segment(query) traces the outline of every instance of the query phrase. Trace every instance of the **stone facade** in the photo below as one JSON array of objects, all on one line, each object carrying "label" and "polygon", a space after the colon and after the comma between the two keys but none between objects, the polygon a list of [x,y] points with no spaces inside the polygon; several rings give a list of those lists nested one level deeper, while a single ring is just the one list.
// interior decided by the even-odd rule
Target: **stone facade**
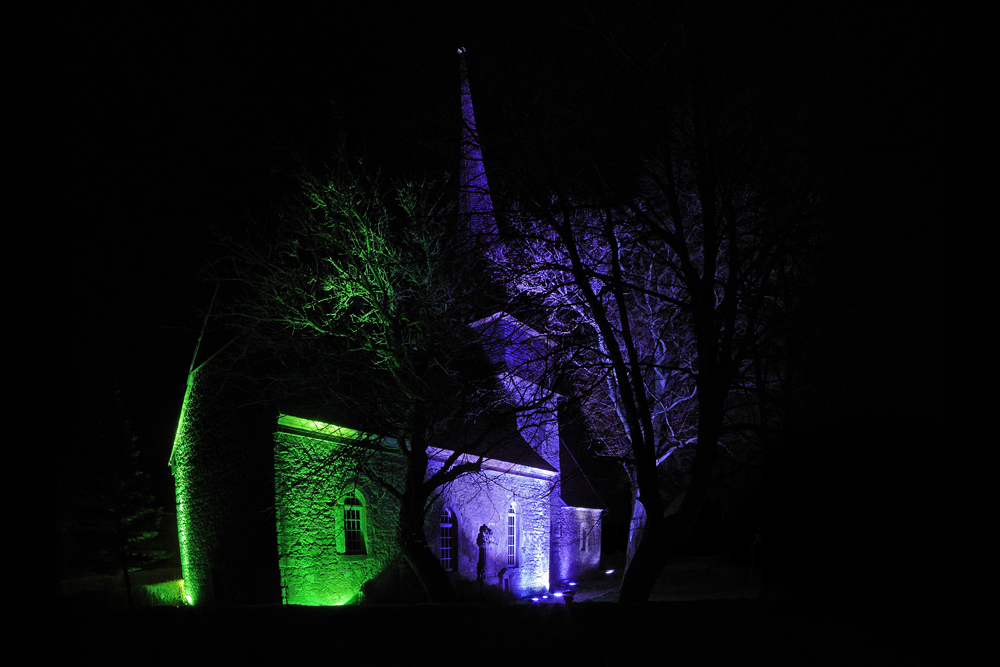
[{"label": "stone facade", "polygon": [[571,507],[563,505],[552,508],[551,516],[552,536],[552,560],[550,564],[550,576],[553,588],[557,589],[574,580],[595,576],[600,572],[602,528],[602,510],[582,507]]},{"label": "stone facade", "polygon": [[[480,559],[483,563],[486,584],[499,586],[519,596],[548,590],[549,584],[551,491],[557,478],[554,472],[538,468],[519,466],[517,471],[504,471],[490,468],[480,474],[460,478],[443,491],[439,505],[454,514],[457,555],[452,571],[455,578],[475,580]],[[426,528],[428,541],[441,555],[440,510],[430,517]],[[513,518],[513,524],[512,544],[508,544],[508,522]],[[483,545],[479,546],[481,533]]]},{"label": "stone facade", "polygon": [[280,601],[279,576],[275,557],[273,427],[275,412],[247,402],[237,386],[227,380],[231,367],[220,364],[191,375],[170,461],[175,482],[178,535],[185,595],[188,604],[260,604]]},{"label": "stone facade", "polygon": [[[357,472],[357,433],[288,416],[280,417],[275,435],[275,412],[249,400],[234,379],[241,371],[221,363],[193,374],[170,460],[176,483],[178,524],[186,598],[190,604],[285,603],[335,606],[359,600],[366,585],[392,574],[399,563],[395,532],[398,507],[393,497]],[[556,405],[521,415],[510,426],[519,446],[494,453],[484,460],[482,472],[461,477],[444,488],[425,520],[427,542],[447,564],[452,579],[475,581],[481,563],[485,583],[521,596],[557,589],[570,580],[596,571],[600,557],[600,503],[576,500],[561,472],[569,454],[561,441]],[[503,378],[513,400],[538,401],[540,388],[516,375]],[[354,511],[365,548],[349,548],[345,515]],[[450,451],[432,450],[428,476],[438,469]],[[394,464],[391,455],[381,454],[384,473],[391,474]],[[446,511],[448,522],[442,542],[442,516]]]},{"label": "stone facade", "polygon": [[[326,440],[279,432],[276,437],[275,462],[277,549],[283,603],[317,605],[340,605],[356,601],[364,583],[374,578],[396,558],[394,517],[399,513],[394,499],[366,481],[354,478],[349,472],[354,466],[337,466],[338,448],[348,446]],[[360,504],[347,506],[359,514],[365,553],[354,553],[347,549],[344,514],[349,494]]]},{"label": "stone facade", "polygon": [[[318,605],[343,604],[357,600],[365,583],[377,579],[399,556],[394,533],[398,507],[395,499],[354,471],[360,445],[344,437],[329,437],[329,425],[317,426],[318,434],[312,437],[302,425],[317,423],[291,417],[280,418],[275,460],[277,535],[283,601],[288,603]],[[535,466],[493,459],[484,461],[482,472],[461,477],[442,490],[425,523],[427,541],[455,580],[475,581],[482,566],[485,583],[521,596],[553,590],[571,579],[595,572],[600,558],[600,509],[567,507],[559,495],[559,470],[539,457]],[[345,498],[351,493],[356,499],[364,545],[363,554],[348,548]],[[547,442],[554,447],[548,452],[558,464],[558,431],[552,428],[521,426],[541,451]],[[433,450],[428,475],[432,474],[450,454],[450,450]],[[394,465],[389,455],[382,454],[384,470]]]}]

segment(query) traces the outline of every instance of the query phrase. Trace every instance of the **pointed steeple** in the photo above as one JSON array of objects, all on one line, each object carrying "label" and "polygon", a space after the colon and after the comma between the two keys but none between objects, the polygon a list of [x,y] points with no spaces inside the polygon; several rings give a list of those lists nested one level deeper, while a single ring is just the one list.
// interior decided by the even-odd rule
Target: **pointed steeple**
[{"label": "pointed steeple", "polygon": [[[484,249],[498,244],[498,233],[477,131],[465,59],[465,48],[458,48],[460,59],[462,120],[460,180],[460,212],[468,221],[470,233],[474,242]],[[495,255],[498,247],[488,254]]]}]

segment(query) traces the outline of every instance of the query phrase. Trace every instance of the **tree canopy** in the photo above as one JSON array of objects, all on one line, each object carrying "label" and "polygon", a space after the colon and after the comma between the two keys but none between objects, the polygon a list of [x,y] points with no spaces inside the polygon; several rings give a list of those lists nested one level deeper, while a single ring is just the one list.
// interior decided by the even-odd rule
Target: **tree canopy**
[{"label": "tree canopy", "polygon": [[[323,177],[303,176],[300,189],[275,221],[255,238],[228,241],[231,253],[219,273],[236,284],[226,320],[241,331],[243,353],[263,360],[262,398],[287,410],[300,410],[358,430],[378,452],[402,460],[402,466],[385,466],[383,458],[362,454],[337,459],[377,483],[401,505],[397,542],[431,600],[449,599],[451,585],[425,541],[423,522],[440,488],[462,475],[479,471],[483,459],[497,443],[496,426],[515,412],[542,411],[545,398],[513,400],[498,378],[498,368],[473,324],[501,307],[489,298],[494,291],[459,226],[461,222],[439,187],[411,182],[387,184],[355,162],[341,157]],[[430,447],[453,451],[441,467],[428,468]]]}]

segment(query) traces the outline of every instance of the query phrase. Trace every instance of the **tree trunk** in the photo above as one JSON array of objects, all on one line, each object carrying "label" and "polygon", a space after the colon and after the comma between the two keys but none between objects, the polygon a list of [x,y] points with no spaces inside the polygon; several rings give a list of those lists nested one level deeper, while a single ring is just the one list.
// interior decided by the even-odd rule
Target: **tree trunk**
[{"label": "tree trunk", "polygon": [[403,548],[403,556],[420,583],[426,595],[428,602],[437,603],[445,603],[453,601],[455,597],[454,588],[445,571],[436,557],[425,542],[422,546],[413,544]]},{"label": "tree trunk", "polygon": [[646,602],[665,563],[665,556],[663,528],[663,520],[659,517],[651,517],[647,515],[642,533],[629,562],[619,590],[618,603],[631,604]]},{"label": "tree trunk", "polygon": [[618,601],[622,603],[642,603],[647,601],[667,560],[687,543],[708,492],[717,456],[717,445],[721,431],[725,392],[714,391],[717,386],[706,381],[704,372],[699,389],[702,401],[699,405],[699,434],[691,470],[691,479],[684,493],[684,499],[676,512],[667,517],[659,500],[658,486],[652,484],[648,475],[644,484],[640,478],[639,490],[640,498],[654,498],[650,504],[657,509],[647,508],[643,533],[623,579]]},{"label": "tree trunk", "polygon": [[632,497],[632,508],[629,529],[625,568],[623,576],[627,574],[631,563],[640,542],[642,541],[646,519],[645,509],[638,497],[638,489],[633,484]]},{"label": "tree trunk", "polygon": [[454,600],[454,588],[451,581],[427,542],[424,530],[425,514],[424,510],[426,499],[418,487],[408,484],[403,495],[399,520],[397,526],[399,541],[403,557],[409,565],[424,591],[429,602],[448,602]]},{"label": "tree trunk", "polygon": [[440,562],[428,545],[423,533],[423,523],[422,519],[415,527],[411,522],[406,520],[405,514],[401,514],[399,526],[402,555],[410,567],[424,591],[428,601],[436,603],[449,602],[454,599],[454,588]]},{"label": "tree trunk", "polygon": [[130,609],[134,608],[134,602],[132,594],[132,588],[127,557],[123,557],[122,562],[124,587],[125,587],[127,601]]}]

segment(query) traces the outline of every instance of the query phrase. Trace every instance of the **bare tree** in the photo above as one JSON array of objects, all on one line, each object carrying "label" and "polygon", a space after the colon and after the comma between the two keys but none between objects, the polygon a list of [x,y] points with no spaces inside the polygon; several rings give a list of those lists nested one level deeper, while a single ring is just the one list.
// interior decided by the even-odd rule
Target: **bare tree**
[{"label": "bare tree", "polygon": [[[515,216],[525,238],[515,283],[520,291],[540,296],[551,309],[549,325],[553,333],[591,342],[575,348],[587,389],[604,385],[601,394],[592,394],[612,418],[601,417],[610,452],[626,464],[635,499],[629,564],[620,593],[621,602],[645,601],[666,559],[686,543],[703,504],[724,463],[746,465],[760,459],[762,438],[737,437],[750,432],[765,433],[774,426],[771,394],[781,370],[772,355],[789,302],[789,281],[799,271],[812,239],[811,194],[792,164],[781,164],[782,147],[759,91],[736,85],[711,67],[707,38],[682,11],[665,23],[655,12],[639,13],[654,44],[622,44],[629,22],[591,27],[592,35],[605,42],[604,81],[638,80],[641,93],[635,100],[593,95],[616,101],[613,110],[591,104],[573,87],[545,93],[552,123],[541,127],[520,124],[521,141],[505,154],[505,167],[517,201]],[[635,151],[617,150],[622,132],[642,138]],[[608,125],[614,119],[628,124],[628,131]]]},{"label": "bare tree", "polygon": [[[629,411],[613,362],[615,350],[622,350],[628,336],[639,355],[633,370],[640,373],[647,398],[659,476],[676,489],[682,489],[695,436],[694,412],[697,405],[693,368],[694,346],[678,307],[655,290],[662,286],[669,291],[670,267],[655,256],[629,223],[612,223],[599,209],[581,208],[567,213],[562,223],[545,213],[522,215],[518,225],[522,233],[513,256],[517,259],[512,280],[516,291],[540,298],[547,314],[546,331],[560,343],[572,369],[574,392],[581,400],[591,431],[599,442],[594,445],[599,454],[622,463],[631,485],[633,515],[629,554],[630,558],[644,524],[642,503],[638,502],[638,480],[628,433]],[[564,237],[569,239],[585,272],[586,286],[574,278],[572,253]]]},{"label": "bare tree", "polygon": [[[348,415],[358,446],[338,449],[328,463],[376,482],[401,508],[396,526],[398,547],[432,602],[451,599],[453,586],[425,539],[425,518],[442,488],[462,475],[478,472],[491,447],[499,444],[495,428],[515,410],[530,412],[550,403],[551,396],[511,397],[512,386],[501,379],[479,332],[470,325],[492,311],[489,287],[459,236],[448,227],[455,221],[440,192],[414,182],[387,186],[342,158],[328,177],[304,177],[302,191],[287,208],[278,225],[254,240],[233,242],[227,273],[240,288],[228,317],[245,331],[246,353],[268,360],[264,392],[269,400],[324,414]],[[429,465],[433,449],[452,452],[441,464]]]}]

